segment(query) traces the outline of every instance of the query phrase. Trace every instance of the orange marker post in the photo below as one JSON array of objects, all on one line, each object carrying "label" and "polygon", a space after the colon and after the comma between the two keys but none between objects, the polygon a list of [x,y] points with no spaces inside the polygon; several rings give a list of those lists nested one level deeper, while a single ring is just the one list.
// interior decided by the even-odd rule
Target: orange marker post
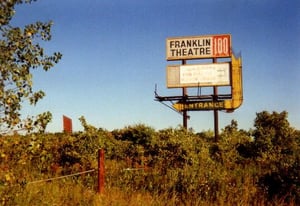
[{"label": "orange marker post", "polygon": [[105,175],[104,158],[104,149],[99,149],[98,152],[98,192],[99,194],[103,194],[104,193],[105,179]]}]

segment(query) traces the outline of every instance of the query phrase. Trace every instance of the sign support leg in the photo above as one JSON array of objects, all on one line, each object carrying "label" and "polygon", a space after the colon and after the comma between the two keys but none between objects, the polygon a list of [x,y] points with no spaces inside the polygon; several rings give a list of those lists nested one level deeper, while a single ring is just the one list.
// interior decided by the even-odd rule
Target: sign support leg
[{"label": "sign support leg", "polygon": [[[183,110],[183,126],[186,130],[188,126],[187,120],[188,122],[188,117],[187,110]],[[187,88],[185,87],[182,88],[183,101],[184,103],[186,102],[186,98],[188,94],[187,93]],[[185,65],[186,64],[186,60],[182,60],[182,65]]]},{"label": "sign support leg", "polygon": [[[219,137],[219,127],[218,114],[218,110],[216,109],[214,109],[214,128],[215,142],[217,142]],[[217,101],[217,97],[218,91],[216,86],[214,86],[214,101]]]},{"label": "sign support leg", "polygon": [[[183,110],[183,126],[186,130],[188,126],[187,120],[188,122],[188,117],[187,110]],[[185,103],[186,100],[187,92],[187,88],[182,88],[183,94],[183,99]]]},{"label": "sign support leg", "polygon": [[[217,142],[219,137],[219,127],[218,114],[218,110],[216,109],[214,109],[214,128],[215,142]],[[214,101],[218,101],[218,90],[217,86],[214,86],[213,89],[213,99]],[[213,63],[216,63],[217,61],[217,59],[215,58],[213,58]]]}]

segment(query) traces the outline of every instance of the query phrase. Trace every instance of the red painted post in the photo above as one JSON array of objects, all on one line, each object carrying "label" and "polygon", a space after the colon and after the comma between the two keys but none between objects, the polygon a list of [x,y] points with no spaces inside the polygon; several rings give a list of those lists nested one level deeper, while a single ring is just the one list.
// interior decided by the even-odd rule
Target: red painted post
[{"label": "red painted post", "polygon": [[98,152],[98,192],[99,194],[103,194],[104,192],[104,184],[105,180],[104,182],[105,177],[104,156],[104,149],[99,149]]},{"label": "red painted post", "polygon": [[63,132],[70,133],[72,133],[72,119],[64,115],[63,116]]}]

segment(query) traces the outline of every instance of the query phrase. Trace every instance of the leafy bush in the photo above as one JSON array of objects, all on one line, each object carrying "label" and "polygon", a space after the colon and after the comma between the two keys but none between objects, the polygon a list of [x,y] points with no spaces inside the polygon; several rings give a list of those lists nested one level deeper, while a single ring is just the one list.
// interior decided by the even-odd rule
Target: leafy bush
[{"label": "leafy bush", "polygon": [[[24,202],[30,206],[36,198],[36,205],[41,199],[37,196],[49,190],[55,195],[60,190],[67,194],[67,198],[59,197],[62,202],[72,201],[71,189],[64,188],[63,183],[59,181],[51,186],[44,183],[34,186],[33,181],[94,169],[94,173],[71,177],[61,181],[67,183],[65,187],[75,187],[78,192],[87,188],[90,199],[82,202],[77,198],[74,204],[95,204],[95,198],[97,179],[97,153],[100,147],[105,149],[106,191],[121,191],[125,194],[141,194],[165,200],[171,200],[172,204],[184,205],[235,205],[239,204],[246,205],[299,204],[300,191],[299,172],[300,132],[289,126],[286,113],[274,113],[263,112],[257,114],[253,130],[248,131],[240,130],[236,121],[233,121],[221,131],[219,141],[214,143],[213,134],[209,131],[196,134],[181,127],[175,128],[169,128],[157,131],[148,126],[141,124],[126,127],[112,132],[89,125],[82,116],[81,120],[85,131],[72,134],[63,133],[49,134],[33,134],[25,136],[17,135],[0,137],[0,189],[1,205],[14,205]],[[50,196],[49,204],[57,202],[54,197]],[[103,198],[97,201],[104,202]]]}]

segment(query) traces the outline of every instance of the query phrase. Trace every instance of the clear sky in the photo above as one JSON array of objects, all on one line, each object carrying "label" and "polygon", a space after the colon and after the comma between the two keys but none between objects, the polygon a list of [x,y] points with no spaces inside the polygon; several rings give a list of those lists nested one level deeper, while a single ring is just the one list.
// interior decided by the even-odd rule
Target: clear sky
[{"label": "clear sky", "polygon": [[[24,106],[24,115],[34,115],[46,110],[53,113],[53,121],[49,125],[47,131],[54,132],[62,130],[62,114],[73,119],[73,130],[83,130],[78,119],[82,114],[90,124],[110,130],[123,128],[125,126],[143,123],[157,129],[176,127],[182,123],[182,117],[178,114],[154,100],[155,83],[161,96],[181,95],[181,89],[166,89],[166,66],[175,62],[166,62],[166,38],[171,37],[231,33],[233,50],[242,52],[243,70],[244,101],[241,107],[231,114],[219,112],[220,129],[229,124],[232,119],[238,120],[239,128],[247,129],[252,128],[256,113],[264,110],[280,112],[286,110],[289,114],[289,121],[293,127],[300,129],[300,116],[299,112],[300,100],[299,90],[300,74],[300,1],[296,0],[283,1],[278,0],[150,0],[40,0],[30,5],[24,5],[16,7],[16,14],[12,23],[17,26],[34,22],[38,20],[44,21],[53,20],[52,41],[42,44],[48,52],[60,51],[63,55],[62,60],[49,72],[34,72],[34,88],[44,90],[47,96],[34,107]],[[213,111],[208,111],[189,112],[190,118],[188,125],[198,132],[213,128]],[[196,94],[192,88],[188,93]]]}]

